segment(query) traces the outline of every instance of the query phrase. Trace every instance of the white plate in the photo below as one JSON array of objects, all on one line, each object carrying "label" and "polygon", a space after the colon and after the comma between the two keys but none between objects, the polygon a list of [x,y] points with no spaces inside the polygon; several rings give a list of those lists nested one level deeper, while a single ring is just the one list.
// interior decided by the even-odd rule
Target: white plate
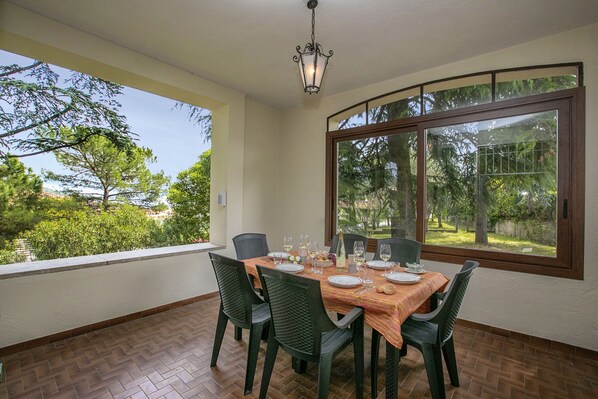
[{"label": "white plate", "polygon": [[422,279],[419,276],[402,272],[394,272],[392,273],[391,273],[386,276],[387,280],[393,283],[400,284],[413,284],[417,283]]},{"label": "white plate", "polygon": [[336,287],[345,288],[351,288],[359,286],[363,283],[362,279],[354,276],[346,275],[335,275],[328,277],[328,282],[332,285]]},{"label": "white plate", "polygon": [[373,261],[369,261],[365,264],[370,268],[375,269],[384,270],[386,264],[386,268],[391,268],[394,264],[394,263],[389,261],[385,263],[384,261],[380,260],[371,260]]},{"label": "white plate", "polygon": [[304,266],[300,265],[301,264],[289,263],[283,263],[276,265],[276,269],[281,271],[290,273],[294,274],[302,272],[304,270]]},{"label": "white plate", "polygon": [[418,271],[412,270],[406,267],[405,272],[415,274],[423,274],[427,273],[427,270],[423,269],[421,269]]},{"label": "white plate", "polygon": [[286,252],[269,252],[267,256],[272,259],[276,256],[276,258],[283,258],[288,259],[289,256],[291,256],[291,254]]}]

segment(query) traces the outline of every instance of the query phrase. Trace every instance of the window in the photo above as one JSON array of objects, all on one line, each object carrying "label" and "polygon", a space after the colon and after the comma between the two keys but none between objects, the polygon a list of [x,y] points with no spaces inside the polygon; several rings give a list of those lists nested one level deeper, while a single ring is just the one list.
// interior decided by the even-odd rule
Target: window
[{"label": "window", "polygon": [[[348,128],[327,133],[327,193],[326,234],[329,239],[338,228],[370,237],[370,251],[374,251],[377,238],[406,237],[423,242],[422,258],[457,263],[476,258],[486,267],[581,279],[583,275],[583,192],[584,176],[583,87],[577,87],[581,82],[581,64],[565,66],[537,67],[520,71],[494,72],[420,85],[418,89],[411,88],[373,99],[351,109],[367,109],[368,118],[359,129]],[[523,88],[514,95],[513,87]],[[352,118],[345,110],[344,120]]]},{"label": "window", "polygon": [[0,108],[0,265],[35,260],[44,260],[204,242],[209,240],[210,224],[211,112],[198,107],[124,86],[96,77],[6,52],[0,50],[0,91],[3,104]]}]

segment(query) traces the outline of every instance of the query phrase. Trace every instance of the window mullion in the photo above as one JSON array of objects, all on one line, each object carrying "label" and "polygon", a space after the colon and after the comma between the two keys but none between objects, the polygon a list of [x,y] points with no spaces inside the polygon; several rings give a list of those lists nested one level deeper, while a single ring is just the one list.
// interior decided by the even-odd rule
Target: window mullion
[{"label": "window mullion", "polygon": [[426,193],[426,147],[427,149],[425,131],[420,123],[417,128],[417,184],[416,219],[416,239],[420,242],[424,242],[425,237]]}]

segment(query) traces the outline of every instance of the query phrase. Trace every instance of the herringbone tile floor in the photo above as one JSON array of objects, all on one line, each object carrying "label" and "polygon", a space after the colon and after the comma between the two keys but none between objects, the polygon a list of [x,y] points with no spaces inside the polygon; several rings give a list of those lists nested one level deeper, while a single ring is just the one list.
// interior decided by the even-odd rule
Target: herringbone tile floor
[{"label": "herringbone tile floor", "polygon": [[[5,370],[0,388],[0,398],[242,398],[247,345],[247,332],[241,341],[235,341],[229,324],[216,369],[210,369],[209,365],[219,299],[214,298],[9,356],[4,358]],[[455,337],[461,385],[458,389],[452,387],[445,372],[447,398],[598,398],[598,361],[461,326],[456,326]],[[290,368],[291,358],[280,350],[269,392],[271,398],[315,398],[318,369],[310,363],[305,374],[298,375]],[[410,349],[408,355],[401,359],[399,381],[401,398],[429,398],[430,394],[422,357],[418,351]],[[352,351],[350,347],[334,362],[331,381],[330,398],[353,398]],[[263,341],[253,391],[247,398],[258,397],[265,346]],[[366,329],[366,375],[369,375],[369,329]],[[379,386],[384,387],[384,353],[382,349]],[[370,379],[366,378],[366,395],[369,399]],[[384,391],[380,391],[378,397],[384,397]]]}]

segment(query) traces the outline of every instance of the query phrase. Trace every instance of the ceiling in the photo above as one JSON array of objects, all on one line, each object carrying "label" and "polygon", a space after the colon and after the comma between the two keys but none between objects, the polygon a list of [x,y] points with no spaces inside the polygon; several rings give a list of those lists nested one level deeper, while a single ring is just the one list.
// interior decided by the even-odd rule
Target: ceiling
[{"label": "ceiling", "polygon": [[[114,43],[245,93],[252,98],[276,108],[282,108],[306,101],[309,95],[303,93],[296,65],[292,60],[296,47],[310,41],[311,15],[304,0],[146,0],[9,0],[15,4]],[[326,51],[334,50],[319,96],[326,96],[416,71],[426,69],[571,29],[598,22],[598,0],[320,0],[316,13],[316,39]]]}]

